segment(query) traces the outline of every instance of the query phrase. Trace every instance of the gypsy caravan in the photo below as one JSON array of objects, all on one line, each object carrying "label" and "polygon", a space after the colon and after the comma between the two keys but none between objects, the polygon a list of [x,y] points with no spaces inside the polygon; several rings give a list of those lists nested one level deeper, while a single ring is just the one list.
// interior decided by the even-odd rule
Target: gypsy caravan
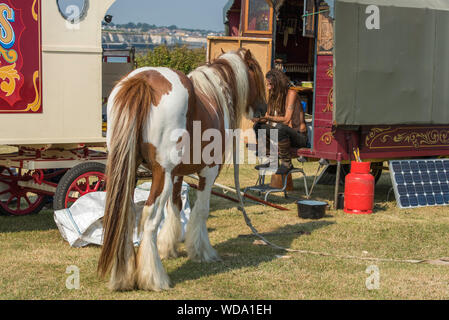
[{"label": "gypsy caravan", "polygon": [[17,151],[10,154],[0,154],[0,212],[8,214],[21,215],[38,212],[49,201],[47,197],[53,197],[56,210],[67,206],[85,193],[100,190],[103,186],[106,153],[90,148],[106,146],[102,133],[102,58],[101,23],[109,7],[113,4],[114,0],[91,1],[80,1],[80,6],[69,6],[66,1],[20,0],[5,0],[0,3],[2,35],[0,39],[0,145],[15,147]]},{"label": "gypsy caravan", "polygon": [[359,150],[361,159],[372,162],[372,173],[379,178],[385,160],[413,158],[447,157],[449,153],[449,65],[448,61],[449,5],[448,1],[393,0],[230,0],[224,8],[225,37],[210,37],[208,43],[208,56],[211,60],[223,50],[239,47],[254,47],[265,72],[272,68],[283,69],[292,81],[293,86],[307,105],[306,116],[309,120],[311,147],[292,151],[299,159],[312,161],[322,159],[346,168],[346,164],[355,159],[354,150]]}]

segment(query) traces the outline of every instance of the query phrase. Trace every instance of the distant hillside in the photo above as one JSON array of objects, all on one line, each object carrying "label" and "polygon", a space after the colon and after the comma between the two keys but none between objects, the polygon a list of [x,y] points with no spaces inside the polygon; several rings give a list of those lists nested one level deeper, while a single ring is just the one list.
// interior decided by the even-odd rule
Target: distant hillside
[{"label": "distant hillside", "polygon": [[103,28],[107,30],[134,30],[138,32],[146,33],[151,31],[164,30],[173,32],[178,31],[183,31],[189,33],[194,33],[198,35],[207,36],[212,34],[217,35],[223,34],[221,32],[217,32],[212,30],[194,29],[185,28],[181,28],[175,25],[165,26],[157,26],[153,24],[143,23],[136,23],[130,22],[126,24],[117,24],[111,23],[109,24],[103,23]]},{"label": "distant hillside", "polygon": [[135,47],[139,51],[153,48],[160,45],[175,46],[186,46],[190,48],[205,48],[207,44],[207,36],[219,36],[224,34],[208,30],[203,30],[180,28],[174,25],[168,26],[158,26],[145,23],[135,23],[131,22],[126,24],[116,24],[112,23],[108,24],[103,23],[103,47],[113,49],[123,49],[131,47]]}]

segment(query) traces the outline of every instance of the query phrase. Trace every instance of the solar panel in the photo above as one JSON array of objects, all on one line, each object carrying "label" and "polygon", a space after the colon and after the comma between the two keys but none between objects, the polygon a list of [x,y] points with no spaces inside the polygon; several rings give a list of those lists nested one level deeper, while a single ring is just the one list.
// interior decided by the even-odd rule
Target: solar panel
[{"label": "solar panel", "polygon": [[439,159],[431,159],[427,160],[393,160],[389,162],[390,173],[397,202],[400,208],[409,208],[431,206],[438,206],[449,205],[449,160]]}]

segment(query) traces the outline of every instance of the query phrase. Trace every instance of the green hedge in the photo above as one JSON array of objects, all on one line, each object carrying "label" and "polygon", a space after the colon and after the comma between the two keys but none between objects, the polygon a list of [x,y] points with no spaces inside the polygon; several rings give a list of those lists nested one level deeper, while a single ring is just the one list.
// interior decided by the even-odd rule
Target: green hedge
[{"label": "green hedge", "polygon": [[178,46],[170,48],[164,44],[148,51],[146,54],[137,55],[136,59],[137,61],[138,67],[152,66],[159,67],[166,67],[181,71],[187,74],[199,66],[206,62],[206,49],[202,48],[196,49],[190,49],[185,46]]}]

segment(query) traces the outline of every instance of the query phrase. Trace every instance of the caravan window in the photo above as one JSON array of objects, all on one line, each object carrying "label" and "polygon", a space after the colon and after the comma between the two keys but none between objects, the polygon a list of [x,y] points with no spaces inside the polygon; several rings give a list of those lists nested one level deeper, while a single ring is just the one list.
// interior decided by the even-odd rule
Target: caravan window
[{"label": "caravan window", "polygon": [[271,33],[272,27],[272,9],[266,0],[246,0],[247,19],[246,20],[246,32],[267,33]]},{"label": "caravan window", "polygon": [[88,0],[57,0],[58,9],[63,17],[68,21],[75,24],[80,22],[86,15],[88,10],[89,2]]}]

